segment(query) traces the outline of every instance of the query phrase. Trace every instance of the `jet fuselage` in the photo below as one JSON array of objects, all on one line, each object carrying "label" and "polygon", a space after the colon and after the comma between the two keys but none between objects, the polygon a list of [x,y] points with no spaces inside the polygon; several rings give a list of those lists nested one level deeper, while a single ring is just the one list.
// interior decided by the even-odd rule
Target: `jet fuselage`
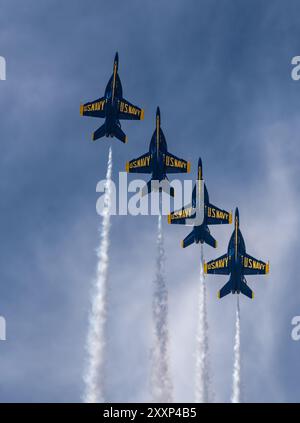
[{"label": "jet fuselage", "polygon": [[243,270],[243,258],[246,253],[246,248],[243,236],[239,228],[239,215],[237,210],[235,217],[235,228],[230,240],[228,247],[228,252],[230,276],[231,281],[232,285],[232,293],[240,293],[241,289],[241,285],[245,278]]},{"label": "jet fuselage", "polygon": [[152,162],[152,180],[156,180],[161,181],[165,179],[166,175],[165,162],[164,157],[168,150],[166,140],[162,130],[160,126],[160,112],[158,108],[156,116],[156,128],[152,136],[149,148],[149,152],[151,156]]},{"label": "jet fuselage", "polygon": [[121,82],[118,76],[118,55],[116,55],[113,68],[113,74],[110,80],[107,85],[104,96],[106,105],[105,108],[105,127],[106,137],[113,136],[113,129],[116,125],[121,126],[118,118],[119,110],[119,102],[123,95]]}]

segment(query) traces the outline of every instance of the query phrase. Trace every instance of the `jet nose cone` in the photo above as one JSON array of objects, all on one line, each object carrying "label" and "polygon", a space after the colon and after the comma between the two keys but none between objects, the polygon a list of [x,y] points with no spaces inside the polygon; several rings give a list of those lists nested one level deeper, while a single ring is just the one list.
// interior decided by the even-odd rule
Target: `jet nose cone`
[{"label": "jet nose cone", "polygon": [[160,117],[160,109],[161,108],[157,107],[156,114],[156,116]]},{"label": "jet nose cone", "polygon": [[238,207],[236,207],[235,213],[235,217],[239,222],[239,212]]},{"label": "jet nose cone", "polygon": [[201,158],[199,156],[198,165],[198,180],[202,180],[203,178],[202,162]]},{"label": "jet nose cone", "polygon": [[119,58],[118,53],[119,52],[116,52],[115,57],[115,62],[118,63]]}]

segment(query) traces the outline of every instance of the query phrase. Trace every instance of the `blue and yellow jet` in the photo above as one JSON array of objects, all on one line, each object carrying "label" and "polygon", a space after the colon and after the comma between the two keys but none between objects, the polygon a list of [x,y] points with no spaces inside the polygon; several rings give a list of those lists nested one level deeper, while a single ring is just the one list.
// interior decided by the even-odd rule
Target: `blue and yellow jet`
[{"label": "blue and yellow jet", "polygon": [[214,260],[204,263],[204,273],[209,274],[231,275],[229,280],[218,293],[218,298],[222,298],[230,293],[234,294],[235,293],[239,294],[241,293],[250,298],[254,299],[254,294],[247,284],[245,277],[245,275],[261,275],[269,273],[269,264],[255,258],[247,254],[244,240],[241,232],[239,228],[239,213],[238,208],[236,208],[235,215],[235,227],[228,246],[228,253]]},{"label": "blue and yellow jet", "polygon": [[123,94],[121,82],[118,73],[118,53],[116,53],[113,68],[113,73],[106,87],[104,97],[98,99],[94,101],[86,103],[80,106],[80,114],[83,116],[88,116],[100,118],[105,118],[105,123],[94,132],[92,136],[93,141],[105,136],[110,137],[114,136],[124,143],[127,143],[127,137],[121,128],[120,121],[121,119],[126,120],[143,120],[144,116],[144,110],[130,103],[123,98]]},{"label": "blue and yellow jet", "polygon": [[163,132],[161,128],[161,119],[159,106],[157,107],[156,116],[156,127],[150,142],[149,152],[141,156],[126,163],[126,171],[129,173],[139,173],[152,174],[152,177],[145,187],[142,191],[142,196],[150,193],[152,189],[155,190],[164,191],[174,197],[174,189],[169,184],[167,173],[186,173],[190,172],[190,162],[175,156],[168,152],[166,140]]},{"label": "blue and yellow jet", "polygon": [[206,243],[215,248],[217,247],[217,241],[212,236],[208,227],[209,225],[226,224],[232,223],[232,214],[209,203],[209,197],[207,189],[203,179],[202,164],[201,158],[199,158],[197,179],[192,194],[192,203],[183,208],[168,215],[168,223],[173,224],[180,224],[188,226],[193,226],[193,230],[181,243],[182,247],[185,248],[194,243]]}]

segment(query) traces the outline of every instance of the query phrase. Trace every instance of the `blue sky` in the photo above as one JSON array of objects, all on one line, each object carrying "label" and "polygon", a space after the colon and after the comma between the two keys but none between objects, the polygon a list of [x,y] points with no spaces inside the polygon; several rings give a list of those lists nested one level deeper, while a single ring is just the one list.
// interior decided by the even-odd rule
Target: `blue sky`
[{"label": "blue sky", "polygon": [[[2,153],[0,157],[1,233],[0,269],[1,275],[0,314],[6,317],[8,341],[0,343],[0,401],[80,401],[83,385],[82,380],[90,285],[95,272],[100,220],[96,213],[96,183],[104,178],[109,145],[113,146],[113,174],[124,169],[127,160],[146,152],[154,127],[155,109],[160,106],[163,128],[170,150],[178,156],[191,160],[193,178],[198,157],[202,157],[206,182],[212,203],[229,210],[239,205],[242,231],[250,254],[271,261],[270,277],[249,278],[249,283],[257,295],[253,303],[243,298],[241,302],[243,388],[245,401],[300,401],[300,390],[298,381],[300,344],[291,340],[291,318],[300,314],[298,240],[299,224],[299,103],[300,83],[291,79],[291,58],[299,54],[300,5],[297,1],[165,1],[76,1],[3,1],[0,22],[0,54],[7,60],[7,81],[0,81],[0,126]],[[112,220],[110,260],[107,381],[106,388],[108,401],[148,401],[149,352],[151,345],[151,297],[155,258],[155,217],[119,217]],[[171,362],[176,401],[193,401],[196,313],[200,250],[196,245],[181,251],[179,242],[187,233],[187,229],[167,226],[164,221],[170,303]],[[120,59],[119,71],[126,99],[145,108],[145,121],[123,123],[129,140],[127,145],[105,139],[93,144],[89,138],[102,121],[79,117],[79,103],[101,97],[111,72],[113,57],[118,50]],[[230,401],[235,298],[230,296],[219,302],[216,297],[217,290],[227,281],[221,277],[211,277],[207,280],[213,384],[217,401]],[[224,253],[232,228],[213,228],[213,235],[220,241],[217,252],[205,246],[205,257],[210,259]]]}]

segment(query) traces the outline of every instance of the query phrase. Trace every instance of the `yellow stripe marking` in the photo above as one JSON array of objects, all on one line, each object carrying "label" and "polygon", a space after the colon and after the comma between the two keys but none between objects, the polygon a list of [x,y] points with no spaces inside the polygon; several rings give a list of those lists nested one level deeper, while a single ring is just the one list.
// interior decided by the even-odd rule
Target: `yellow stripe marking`
[{"label": "yellow stripe marking", "polygon": [[116,71],[117,67],[115,62],[114,64],[114,70],[113,83],[112,98],[112,103],[114,99],[115,90],[116,76]]},{"label": "yellow stripe marking", "polygon": [[157,116],[156,121],[156,128],[157,136],[156,134],[157,138],[157,159],[159,155],[159,116]]},{"label": "yellow stripe marking", "polygon": [[237,232],[238,226],[238,220],[236,216],[235,221],[235,260],[237,260],[237,253],[238,237],[238,230]]},{"label": "yellow stripe marking", "polygon": [[[198,191],[199,201],[200,203],[201,195],[201,185],[200,181],[202,177],[202,171],[201,167],[198,167]],[[200,204],[199,205],[200,207]]]}]

